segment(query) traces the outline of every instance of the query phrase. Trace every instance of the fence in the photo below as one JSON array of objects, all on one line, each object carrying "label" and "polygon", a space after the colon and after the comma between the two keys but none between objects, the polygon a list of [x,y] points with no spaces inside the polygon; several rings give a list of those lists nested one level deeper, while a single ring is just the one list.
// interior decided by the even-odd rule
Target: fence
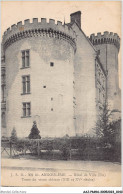
[{"label": "fence", "polygon": [[6,141],[2,141],[1,144],[2,148],[1,153],[5,152],[10,156],[8,157],[13,157],[22,155],[26,157],[26,156],[30,154],[39,158],[44,159],[50,159],[55,160],[53,159],[68,160],[101,160],[121,162],[121,145],[118,143],[114,143],[111,145],[104,145],[104,141],[100,139],[94,138],[90,138],[80,137],[82,138],[72,137],[74,138],[69,138],[41,139],[37,140],[23,139],[19,139],[15,142],[12,142],[8,140]]}]

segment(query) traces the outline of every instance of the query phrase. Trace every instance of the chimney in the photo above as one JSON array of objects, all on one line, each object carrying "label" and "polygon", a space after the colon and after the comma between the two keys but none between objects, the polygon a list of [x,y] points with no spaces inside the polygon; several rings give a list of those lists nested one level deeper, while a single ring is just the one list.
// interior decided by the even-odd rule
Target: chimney
[{"label": "chimney", "polygon": [[81,11],[76,11],[78,12],[73,13],[70,15],[71,19],[71,23],[72,23],[76,22],[81,29]]}]

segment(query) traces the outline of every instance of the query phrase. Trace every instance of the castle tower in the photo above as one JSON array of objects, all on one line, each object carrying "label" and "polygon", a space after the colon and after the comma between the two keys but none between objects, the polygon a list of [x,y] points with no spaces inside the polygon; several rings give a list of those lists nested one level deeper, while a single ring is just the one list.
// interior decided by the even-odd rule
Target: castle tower
[{"label": "castle tower", "polygon": [[120,94],[119,85],[118,66],[118,54],[120,46],[120,40],[119,36],[115,33],[110,32],[110,33],[106,31],[104,34],[99,33],[98,32],[96,36],[93,34],[90,35],[90,40],[99,52],[99,54],[100,60],[106,72],[107,76],[107,95],[108,103],[111,109],[119,109],[120,111]]},{"label": "castle tower", "polygon": [[36,121],[42,137],[61,137],[67,134],[70,136],[88,134],[94,135],[92,129],[95,125],[100,106],[105,100],[106,95],[111,109],[120,109],[120,94],[118,76],[118,54],[120,46],[120,37],[116,34],[105,32],[102,36],[99,32],[96,37],[93,33],[90,37],[90,41],[81,29],[81,11],[70,14],[70,23],[62,25],[62,22],[57,21],[57,25],[53,19],[49,19],[49,23],[44,17],[39,22],[37,18],[33,18],[32,24],[29,19],[25,20],[23,25],[21,21],[13,25],[4,32],[2,43],[2,64],[1,68],[2,78],[1,86],[2,90],[2,100],[1,104],[2,122],[2,135],[6,135],[10,136],[12,129],[15,128],[19,137],[28,137],[33,121]]},{"label": "castle tower", "polygon": [[1,45],[1,122],[2,120],[1,125],[1,136],[5,136],[7,135],[6,126],[6,74],[5,61],[5,57],[3,49],[3,45]]},{"label": "castle tower", "polygon": [[50,19],[48,23],[44,17],[39,22],[37,18],[34,18],[32,24],[29,19],[25,20],[24,23],[20,22],[11,26],[4,34],[2,43],[5,56],[5,60],[4,62],[6,70],[6,119],[8,134],[9,137],[14,126],[19,137],[26,137],[29,135],[34,119],[36,121],[42,137],[50,136],[51,137],[63,136],[67,134],[75,136],[74,127],[73,93],[73,75],[74,69],[73,60],[76,47],[75,38],[75,34],[73,30],[69,29],[67,25],[62,25],[62,22],[58,21],[55,25],[55,20]]}]

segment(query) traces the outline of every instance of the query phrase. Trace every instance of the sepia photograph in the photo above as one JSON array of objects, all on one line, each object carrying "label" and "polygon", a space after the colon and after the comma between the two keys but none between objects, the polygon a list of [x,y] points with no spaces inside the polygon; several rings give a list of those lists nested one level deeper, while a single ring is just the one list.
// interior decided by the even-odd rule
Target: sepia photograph
[{"label": "sepia photograph", "polygon": [[122,175],[121,170],[121,65],[121,1],[34,1],[2,1],[1,4],[1,186],[6,187],[122,187],[121,180]]}]

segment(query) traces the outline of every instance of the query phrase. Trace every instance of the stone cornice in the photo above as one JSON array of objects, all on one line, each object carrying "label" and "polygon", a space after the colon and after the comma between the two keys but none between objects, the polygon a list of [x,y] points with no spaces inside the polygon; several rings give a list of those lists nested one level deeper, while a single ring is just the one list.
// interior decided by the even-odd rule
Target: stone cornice
[{"label": "stone cornice", "polygon": [[15,42],[25,38],[35,37],[39,36],[44,37],[55,38],[64,40],[70,43],[74,50],[74,52],[76,48],[76,44],[74,39],[70,36],[62,32],[53,30],[51,29],[42,29],[38,28],[40,29],[25,30],[27,31],[20,32],[11,36],[5,41],[3,46],[5,51],[7,48],[8,47]]},{"label": "stone cornice", "polygon": [[25,38],[35,37],[39,36],[41,37],[45,36],[49,38],[55,38],[64,40],[70,43],[71,45],[74,49],[75,52],[76,48],[76,35],[74,31],[66,25],[64,24],[63,26],[62,22],[58,21],[57,20],[57,24],[55,24],[55,20],[51,19],[50,18],[48,23],[46,19],[47,18],[41,18],[41,22],[37,20],[39,19],[37,18],[33,18],[33,22],[31,24],[29,19],[26,19],[23,26],[22,21],[18,22],[17,25],[15,24],[10,27],[12,28],[8,28],[4,33],[2,41],[3,48],[4,52],[7,48],[9,46],[15,42]]},{"label": "stone cornice", "polygon": [[110,44],[115,45],[119,52],[120,46],[120,38],[117,33],[110,32],[110,33],[106,31],[106,33],[105,31],[102,35],[99,31],[99,33],[96,34],[98,35],[92,34],[91,34],[89,38],[92,43],[92,44],[96,46],[97,45],[106,44]]}]

